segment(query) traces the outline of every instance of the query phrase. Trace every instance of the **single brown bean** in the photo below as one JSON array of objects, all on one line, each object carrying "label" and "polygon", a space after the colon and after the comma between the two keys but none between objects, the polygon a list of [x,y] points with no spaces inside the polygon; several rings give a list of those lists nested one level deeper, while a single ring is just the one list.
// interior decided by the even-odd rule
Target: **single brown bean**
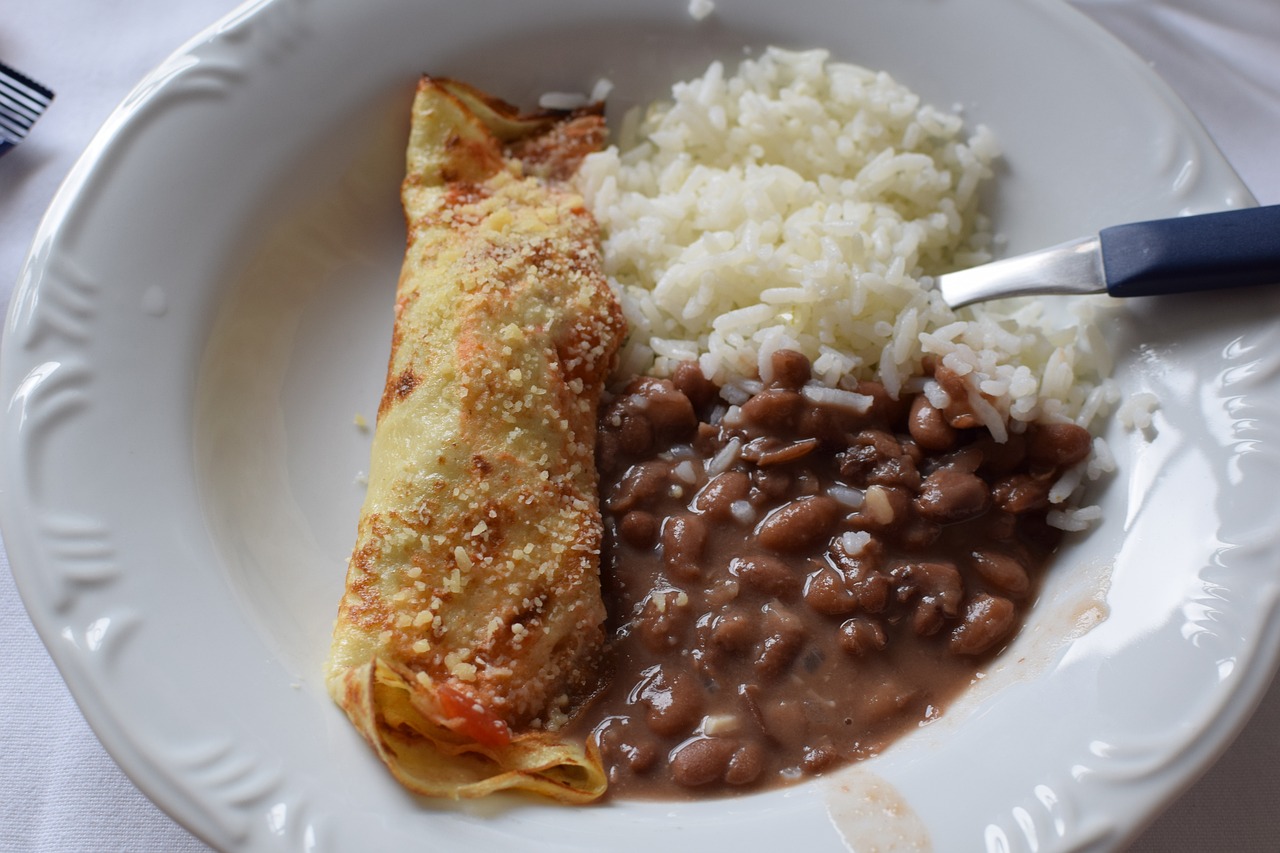
[{"label": "single brown bean", "polygon": [[811,471],[805,470],[799,472],[795,475],[793,492],[796,497],[801,497],[815,495],[821,491],[822,487],[821,481],[818,476]]},{"label": "single brown bean", "polygon": [[658,519],[651,513],[641,510],[633,510],[624,514],[618,523],[618,531],[623,540],[634,547],[643,549],[651,547],[655,542],[657,538],[659,527]]},{"label": "single brown bean", "polygon": [[646,772],[653,764],[658,755],[650,733],[642,730],[642,726],[630,717],[614,717],[600,728],[599,741],[600,747],[607,759],[615,759],[620,763],[625,763],[633,772],[640,773]]},{"label": "single brown bean", "polygon": [[862,549],[858,557],[850,557],[840,548],[833,548],[829,553],[830,558],[844,575],[845,585],[856,597],[860,608],[869,613],[880,613],[888,603],[892,585],[889,577],[878,571],[876,567],[881,564],[883,545],[879,539],[872,539]]},{"label": "single brown bean", "polygon": [[868,538],[861,546],[855,555],[851,555],[845,551],[842,538],[833,539],[833,546],[828,552],[828,556],[851,582],[870,572],[879,571],[884,561],[886,544],[883,537],[868,534]]},{"label": "single brown bean", "polygon": [[853,390],[858,393],[872,398],[872,403],[864,416],[867,422],[884,423],[896,423],[901,421],[903,414],[907,411],[905,398],[896,399],[890,395],[882,383],[871,380],[862,380],[857,383]]},{"label": "single brown bean", "polygon": [[854,617],[843,622],[839,629],[839,643],[842,649],[850,654],[861,657],[884,649],[887,643],[886,635],[879,621],[864,617]]},{"label": "single brown bean", "polygon": [[773,385],[794,390],[799,390],[811,377],[811,362],[804,354],[794,350],[782,349],[771,354],[770,363],[773,373]]},{"label": "single brown bean", "polygon": [[939,365],[935,371],[934,376],[948,396],[951,402],[942,410],[948,424],[957,429],[965,429],[980,426],[982,422],[973,412],[969,402],[969,386],[962,376],[944,365]]},{"label": "single brown bean", "polygon": [[637,505],[647,501],[661,493],[666,485],[669,468],[668,463],[657,461],[647,461],[631,466],[605,500],[606,508],[615,513],[626,512]]},{"label": "single brown bean", "polygon": [[761,728],[768,738],[780,744],[788,746],[798,744],[807,736],[808,723],[801,702],[795,699],[762,700],[758,706]]},{"label": "single brown bean", "polygon": [[1048,495],[1052,485],[1052,478],[1027,474],[1014,474],[993,484],[991,491],[994,503],[1006,512],[1018,515],[1046,508],[1048,504]]},{"label": "single brown bean", "polygon": [[715,384],[704,375],[697,362],[691,361],[679,362],[673,371],[671,378],[673,385],[683,393],[697,409],[703,409],[718,398],[719,392]]},{"label": "single brown bean", "polygon": [[753,484],[764,494],[770,498],[777,499],[783,497],[792,484],[792,476],[785,471],[764,469],[757,469],[751,473]]},{"label": "single brown bean", "polygon": [[762,732],[766,732],[766,725],[761,708],[762,689],[758,683],[739,683],[735,691],[738,696],[749,717],[755,722]]},{"label": "single brown bean", "polygon": [[975,442],[938,457],[934,465],[935,470],[944,468],[963,473],[972,474],[976,473],[985,461],[984,450]]},{"label": "single brown bean", "polygon": [[737,741],[719,737],[698,737],[686,741],[673,750],[669,758],[672,777],[676,783],[685,787],[699,787],[722,779],[731,760],[737,749]]},{"label": "single brown bean", "polygon": [[954,403],[955,399],[966,399],[968,394],[968,386],[963,377],[955,371],[942,364],[937,364],[933,373],[934,378]]},{"label": "single brown bean", "polygon": [[680,670],[669,675],[662,667],[658,667],[639,692],[639,700],[646,708],[645,720],[650,730],[663,737],[672,737],[691,732],[701,719],[704,701],[701,687],[694,677]]},{"label": "single brown bean", "polygon": [[687,607],[681,607],[673,604],[675,593],[655,591],[632,622],[632,631],[651,652],[662,653],[678,647],[683,643],[685,632],[689,626],[690,618]]},{"label": "single brown bean", "polygon": [[649,420],[655,442],[665,444],[687,438],[696,428],[698,421],[691,399],[669,380],[643,377],[632,382],[628,387],[631,405]]},{"label": "single brown bean", "polygon": [[908,597],[917,596],[926,601],[936,601],[942,614],[950,618],[959,615],[964,593],[963,580],[956,566],[948,562],[932,561],[930,562],[904,563],[892,569],[891,574],[899,583],[899,594]]},{"label": "single brown bean", "polygon": [[845,586],[845,578],[831,566],[824,566],[807,576],[803,596],[807,605],[816,612],[826,615],[841,615],[853,612],[859,605],[858,596]]},{"label": "single brown bean", "polygon": [[772,431],[780,431],[788,429],[795,423],[806,404],[805,399],[795,391],[784,389],[769,389],[755,395],[741,405],[741,414],[747,422]]},{"label": "single brown bean", "polygon": [[1030,589],[1030,579],[1026,568],[1018,559],[1011,555],[992,550],[980,550],[971,552],[971,563],[983,579],[1001,591],[1017,599],[1026,596]]},{"label": "single brown bean", "polygon": [[807,456],[821,445],[815,437],[791,442],[772,437],[762,437],[751,440],[742,450],[742,457],[762,467],[780,465],[796,461]]},{"label": "single brown bean", "polygon": [[926,598],[918,601],[911,615],[911,626],[913,633],[920,637],[926,637],[934,635],[942,628],[946,618],[941,605],[937,599],[931,598]]},{"label": "single brown bean", "polygon": [[918,467],[925,460],[926,454],[924,449],[915,441],[909,437],[901,439],[904,454]]},{"label": "single brown bean", "polygon": [[692,444],[692,448],[696,453],[705,458],[712,458],[725,446],[726,440],[720,435],[720,428],[709,423],[701,422],[698,426]]},{"label": "single brown bean", "polygon": [[662,526],[661,538],[663,560],[668,572],[674,577],[681,580],[694,580],[701,576],[701,561],[705,548],[708,534],[706,525],[702,518],[691,513],[682,513],[668,518]]},{"label": "single brown bean", "polygon": [[772,678],[782,673],[796,658],[806,642],[807,635],[802,622],[796,616],[771,605],[767,607],[764,622],[765,640],[758,645],[755,670],[761,677]]},{"label": "single brown bean", "polygon": [[991,505],[991,496],[986,482],[975,475],[948,468],[940,468],[926,477],[914,502],[915,509],[922,517],[940,524],[954,523],[974,518],[986,512]]},{"label": "single brown bean", "polygon": [[948,424],[942,411],[932,406],[925,395],[919,394],[912,402],[908,424],[909,433],[916,443],[924,449],[935,452],[948,451],[955,447],[958,437],[956,430]]},{"label": "single brown bean", "polygon": [[1092,448],[1092,437],[1087,430],[1072,423],[1035,423],[1027,429],[1027,460],[1033,467],[1059,469],[1068,468],[1087,458]]},{"label": "single brown bean", "polygon": [[896,437],[887,431],[879,429],[864,429],[855,437],[855,444],[872,448],[875,452],[878,459],[893,458],[903,455],[902,445]]},{"label": "single brown bean", "polygon": [[633,456],[640,456],[650,449],[653,442],[653,431],[651,423],[644,415],[633,412],[629,412],[622,417],[618,432],[620,447],[624,453]]},{"label": "single brown bean", "polygon": [[867,485],[878,485],[902,487],[913,491],[921,487],[921,477],[913,459],[906,451],[904,446],[902,455],[881,459],[868,473],[866,479]]},{"label": "single brown bean", "polygon": [[847,445],[851,436],[857,432],[868,420],[867,415],[847,407],[815,404],[805,406],[799,414],[793,430],[797,436],[813,438],[829,446],[840,446]]},{"label": "single brown bean", "polygon": [[903,488],[874,485],[866,490],[862,508],[851,519],[856,529],[864,529],[870,531],[888,531],[906,523],[912,511],[912,500],[910,494]]},{"label": "single brown bean", "polygon": [[761,554],[749,557],[733,557],[729,564],[729,572],[747,586],[774,598],[788,598],[796,594],[800,589],[802,581],[798,573],[783,561]]},{"label": "single brown bean", "polygon": [[982,426],[983,422],[971,409],[967,400],[960,402],[953,402],[944,411],[948,424],[957,429],[974,429]]},{"label": "single brown bean", "polygon": [[888,604],[892,584],[888,576],[873,571],[860,578],[851,582],[850,586],[857,596],[859,604],[863,610],[869,613],[881,613]]},{"label": "single brown bean", "polygon": [[710,631],[710,640],[715,647],[725,652],[736,653],[751,648],[758,636],[753,621],[744,614],[735,612],[718,616],[712,621]]},{"label": "single brown bean", "polygon": [[854,444],[836,456],[836,460],[841,477],[849,484],[858,487],[864,487],[868,484],[867,479],[877,464],[881,457],[873,446],[866,444]]},{"label": "single brown bean", "polygon": [[623,743],[616,748],[618,753],[622,755],[631,771],[638,774],[645,773],[652,768],[657,758],[658,751],[652,742],[646,741],[638,741],[634,743]]},{"label": "single brown bean", "polygon": [[744,743],[734,752],[728,763],[724,776],[724,781],[732,785],[746,785],[756,780],[759,776],[763,768],[764,760],[764,750],[758,742],[751,740]]},{"label": "single brown bean", "polygon": [[981,594],[972,598],[966,606],[963,622],[952,631],[948,648],[954,654],[970,656],[982,654],[995,646],[1007,636],[1013,628],[1017,610],[1011,601],[1005,598]]},{"label": "single brown bean", "polygon": [[831,528],[842,514],[840,505],[831,497],[824,495],[815,495],[790,502],[771,513],[757,526],[756,535],[760,544],[771,550],[781,552],[798,552],[812,547],[828,536]]},{"label": "single brown bean", "polygon": [[749,475],[740,471],[725,471],[715,476],[698,492],[693,501],[693,509],[704,514],[710,518],[720,521],[732,520],[733,516],[731,507],[734,502],[747,499],[750,491],[751,481]]},{"label": "single brown bean", "polygon": [[839,756],[837,751],[829,741],[824,739],[823,743],[806,748],[802,762],[803,767],[806,772],[816,774],[829,767]]},{"label": "single brown bean", "polygon": [[905,551],[923,551],[933,544],[941,534],[941,526],[937,523],[921,518],[913,518],[893,533],[894,539]]}]

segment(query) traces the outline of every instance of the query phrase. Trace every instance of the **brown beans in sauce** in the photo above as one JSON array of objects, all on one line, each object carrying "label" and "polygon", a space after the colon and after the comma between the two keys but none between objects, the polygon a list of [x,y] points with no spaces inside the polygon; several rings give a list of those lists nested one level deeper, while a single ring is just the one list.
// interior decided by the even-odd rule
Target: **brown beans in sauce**
[{"label": "brown beans in sauce", "polygon": [[1088,432],[1070,424],[1035,425],[995,443],[973,412],[965,378],[931,361],[926,366],[948,399],[940,408],[920,393],[895,399],[879,384],[862,380],[851,387],[871,400],[862,410],[814,402],[804,394],[812,369],[803,354],[783,350],[772,354],[764,387],[733,409],[693,362],[677,366],[670,380],[636,379],[601,409],[598,460],[606,535],[602,571],[610,613],[610,678],[569,726],[596,738],[609,770],[612,791],[624,796],[678,796],[682,790],[729,792],[782,784],[873,754],[902,733],[933,717],[1016,632],[1059,535],[1045,523],[1049,489],[1064,469],[1085,459],[1093,446]]}]

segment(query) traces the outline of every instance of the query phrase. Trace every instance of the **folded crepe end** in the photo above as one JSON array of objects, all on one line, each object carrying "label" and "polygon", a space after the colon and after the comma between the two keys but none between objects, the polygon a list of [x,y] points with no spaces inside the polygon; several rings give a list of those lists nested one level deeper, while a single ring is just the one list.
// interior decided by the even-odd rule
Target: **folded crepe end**
[{"label": "folded crepe end", "polygon": [[422,796],[470,799],[505,791],[535,793],[567,804],[589,803],[604,794],[608,781],[595,743],[575,744],[537,730],[513,736],[504,723],[486,712],[477,728],[474,710],[456,715],[458,701],[477,708],[455,688],[425,683],[386,660],[377,657],[367,665],[343,672],[329,684],[332,695],[393,775],[406,788]]}]

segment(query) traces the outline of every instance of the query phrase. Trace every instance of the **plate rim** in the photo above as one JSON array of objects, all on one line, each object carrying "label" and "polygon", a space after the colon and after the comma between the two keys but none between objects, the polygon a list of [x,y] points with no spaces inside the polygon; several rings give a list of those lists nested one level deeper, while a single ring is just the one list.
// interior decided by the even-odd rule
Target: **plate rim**
[{"label": "plate rim", "polygon": [[[16,333],[27,324],[30,302],[37,297],[52,240],[75,212],[78,197],[95,177],[95,167],[119,143],[149,99],[192,54],[208,43],[227,40],[236,25],[288,0],[248,0],[180,46],[133,90],[102,126],[61,185],[39,225],[13,295],[0,348],[0,375],[4,376],[6,391],[15,387],[9,370],[19,357],[14,354]],[[65,645],[49,641],[57,629],[33,577],[42,563],[28,538],[32,519],[10,489],[0,497],[0,523],[18,591],[40,636],[87,721],[110,754],[144,793],[178,822],[211,844],[218,831],[202,826],[198,810],[186,808],[156,780],[157,764],[110,713],[89,713],[85,708],[103,704],[100,690],[82,671],[83,662]],[[1280,643],[1275,642],[1280,625],[1270,623],[1271,642],[1254,649],[1266,665],[1249,669],[1253,685],[1232,695],[1247,698],[1214,720],[1215,736],[1196,740],[1191,775],[1184,776],[1176,791],[1167,792],[1160,798],[1168,803],[1216,760],[1243,726],[1260,701],[1280,660]],[[1114,50],[1130,57],[1154,91],[1162,91],[1185,125],[1201,133],[1203,148],[1222,159],[1220,151],[1190,111],[1144,62],[1081,11],[1058,0],[1037,0],[1039,6],[1074,19],[1112,42]],[[1252,203],[1252,196],[1235,176],[1242,203]],[[1156,815],[1150,814],[1124,835],[1131,838]],[[13,441],[13,426],[5,425],[5,444]]]}]

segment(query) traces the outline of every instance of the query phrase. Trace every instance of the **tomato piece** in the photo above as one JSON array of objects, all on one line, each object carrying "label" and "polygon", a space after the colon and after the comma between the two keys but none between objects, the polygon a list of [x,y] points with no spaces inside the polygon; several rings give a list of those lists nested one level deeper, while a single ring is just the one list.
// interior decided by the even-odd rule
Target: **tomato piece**
[{"label": "tomato piece", "polygon": [[467,693],[447,684],[437,685],[436,692],[443,712],[448,717],[451,728],[485,746],[494,747],[506,746],[511,740],[511,731],[504,721],[478,703]]}]

